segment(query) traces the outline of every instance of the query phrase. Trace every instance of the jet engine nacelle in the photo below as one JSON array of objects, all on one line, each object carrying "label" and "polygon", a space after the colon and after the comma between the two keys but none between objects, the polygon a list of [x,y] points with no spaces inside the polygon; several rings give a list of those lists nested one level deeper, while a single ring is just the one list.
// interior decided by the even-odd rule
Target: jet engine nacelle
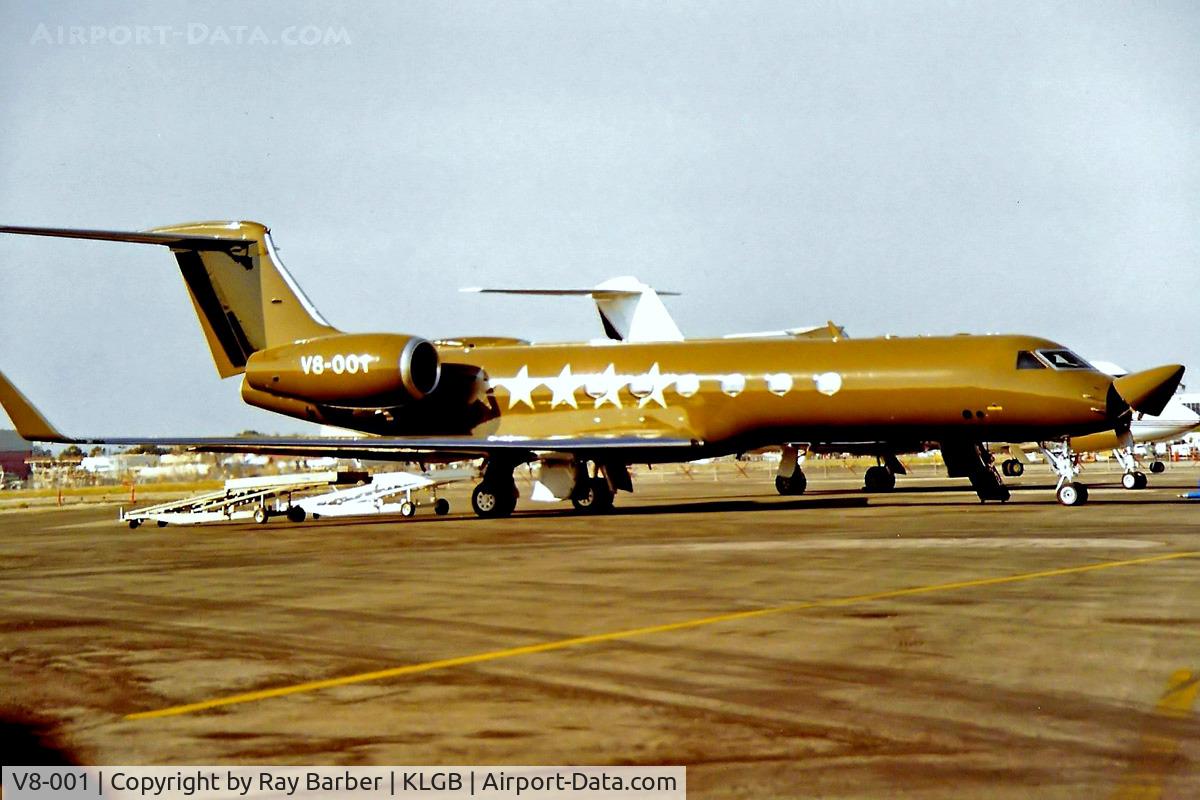
[{"label": "jet engine nacelle", "polygon": [[441,366],[435,346],[422,338],[400,334],[340,334],[303,341],[259,351],[248,358],[244,379],[251,388],[275,395],[297,398],[324,405],[363,408],[399,405],[424,398],[435,390],[439,382]]}]

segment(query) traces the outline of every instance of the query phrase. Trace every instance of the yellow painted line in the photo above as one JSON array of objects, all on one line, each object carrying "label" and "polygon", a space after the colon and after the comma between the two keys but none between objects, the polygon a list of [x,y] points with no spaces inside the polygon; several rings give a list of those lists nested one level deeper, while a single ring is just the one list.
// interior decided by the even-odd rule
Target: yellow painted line
[{"label": "yellow painted line", "polygon": [[[1122,783],[1111,796],[1112,800],[1157,800],[1163,796],[1163,786],[1168,772],[1176,766],[1175,758],[1181,746],[1178,736],[1163,736],[1147,733],[1141,737],[1138,750]],[[1167,689],[1156,705],[1154,715],[1179,719],[1188,717],[1200,691],[1200,676],[1186,669],[1173,672],[1168,681]]]},{"label": "yellow painted line", "polygon": [[125,720],[141,720],[175,716],[222,707],[316,691],[329,688],[376,681],[445,669],[559,650],[766,616],[825,607],[836,607],[886,599],[971,588],[976,588],[1200,556],[1200,551],[1188,551],[1134,559],[1106,562],[989,578],[975,579],[837,598],[804,602],[722,614],[670,623],[575,637],[528,645],[455,657],[232,695],[197,702],[125,715]]},{"label": "yellow painted line", "polygon": [[1169,680],[1168,689],[1160,699],[1156,707],[1156,713],[1164,716],[1183,717],[1189,714],[1200,692],[1200,677],[1189,670],[1183,669],[1173,673]]}]

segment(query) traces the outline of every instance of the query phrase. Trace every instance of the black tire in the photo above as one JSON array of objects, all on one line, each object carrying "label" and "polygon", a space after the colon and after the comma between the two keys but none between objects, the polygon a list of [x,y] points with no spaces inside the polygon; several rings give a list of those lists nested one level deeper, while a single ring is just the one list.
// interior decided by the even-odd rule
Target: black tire
[{"label": "black tire", "polygon": [[141,525],[141,520],[137,519],[129,519],[127,524],[132,531],[136,529]]},{"label": "black tire", "polygon": [[610,488],[606,479],[597,477],[588,479],[580,484],[573,495],[571,501],[576,511],[583,513],[603,513],[612,509],[614,502],[614,494]]},{"label": "black tire", "polygon": [[887,492],[893,490],[895,486],[895,476],[885,467],[877,465],[869,468],[864,475],[864,490],[870,492]]},{"label": "black tire", "polygon": [[1136,485],[1136,489],[1145,489],[1148,485],[1148,479],[1146,475],[1140,471],[1135,473]]},{"label": "black tire", "polygon": [[286,518],[293,523],[302,523],[306,518],[307,514],[304,508],[300,506],[293,505],[288,508],[286,514]]},{"label": "black tire", "polygon": [[1165,463],[1160,460],[1154,460],[1149,466],[1150,472],[1156,474],[1162,473],[1166,470]]},{"label": "black tire", "polygon": [[270,516],[267,510],[264,507],[260,506],[253,511],[253,521],[259,524],[266,524],[269,520]]},{"label": "black tire", "polygon": [[484,518],[498,518],[510,516],[515,508],[516,500],[516,491],[515,486],[496,485],[485,481],[477,485],[472,494],[471,500],[473,509],[477,516]]},{"label": "black tire", "polygon": [[807,487],[807,479],[805,475],[801,470],[797,469],[790,478],[780,475],[775,477],[775,488],[780,495],[789,496],[803,495]]},{"label": "black tire", "polygon": [[416,506],[411,500],[405,500],[400,503],[399,513],[402,518],[410,518],[414,516],[416,512]]},{"label": "black tire", "polygon": [[444,498],[440,498],[434,502],[434,513],[439,516],[444,516],[448,514],[450,510],[450,503]]},{"label": "black tire", "polygon": [[1056,497],[1059,503],[1064,506],[1073,507],[1081,505],[1087,502],[1088,493],[1085,485],[1079,483],[1072,482],[1064,483],[1057,491]]},{"label": "black tire", "polygon": [[167,527],[168,523],[167,521],[163,520],[157,520],[156,523],[158,528],[163,528]]},{"label": "black tire", "polygon": [[1004,464],[1007,468],[1003,470],[1003,474],[1010,477],[1020,477],[1025,472],[1024,464],[1020,461],[1016,459],[1010,459],[1004,462]]}]

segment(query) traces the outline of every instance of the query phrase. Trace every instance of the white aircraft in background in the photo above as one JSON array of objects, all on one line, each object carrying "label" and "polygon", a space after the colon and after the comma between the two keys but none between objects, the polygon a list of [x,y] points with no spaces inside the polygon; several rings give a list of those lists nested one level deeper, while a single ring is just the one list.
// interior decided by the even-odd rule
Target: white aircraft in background
[{"label": "white aircraft in background", "polygon": [[[677,296],[678,292],[660,292],[631,275],[607,280],[590,289],[541,289],[473,288],[460,290],[466,292],[535,296],[588,296],[593,300],[608,339],[630,342],[682,341],[685,337],[661,300],[661,296]],[[1149,445],[1178,439],[1200,425],[1200,397],[1178,394],[1169,401],[1161,416],[1136,414],[1130,423],[1130,430],[1120,439],[1114,431],[1070,439],[1070,448],[1074,453],[1111,451],[1123,469],[1122,484],[1126,489],[1143,489],[1149,481],[1140,468],[1135,452],[1135,444]],[[846,442],[821,447],[819,452],[845,452],[876,457],[880,463],[866,470],[864,488],[869,491],[888,491],[895,487],[895,474],[907,474],[896,449],[871,442]],[[1003,449],[1011,455],[999,466],[1005,476],[1021,476],[1030,451],[1041,451],[1047,461],[1061,476],[1068,469],[1079,472],[1078,464],[1065,464],[1060,453],[1032,444],[1028,448],[1013,446]],[[788,337],[838,339],[847,337],[844,329],[830,321],[826,325],[744,333],[727,334],[722,338]],[[782,494],[801,494],[805,486],[793,484],[791,477],[801,451],[812,449],[805,445],[785,443],[776,488]],[[1111,362],[1092,362],[1097,369],[1116,378],[1129,373]],[[1163,473],[1166,465],[1155,457],[1152,446],[1147,453],[1153,458],[1148,468],[1151,473]]]},{"label": "white aircraft in background", "polygon": [[[1156,416],[1138,413],[1131,419],[1129,432],[1120,437],[1114,432],[1075,437],[1070,440],[1071,449],[1076,452],[1097,452],[1110,451],[1124,471],[1121,481],[1125,489],[1144,489],[1148,484],[1148,478],[1140,469],[1135,450],[1137,444],[1147,445],[1147,455],[1152,459],[1148,466],[1149,471],[1156,474],[1164,472],[1166,465],[1156,457],[1153,443],[1176,441],[1200,425],[1200,415],[1186,402],[1187,396],[1179,392],[1169,400],[1162,413]],[[1013,456],[1001,464],[1001,472],[1007,476],[1020,476],[1024,470],[1022,462],[1028,460],[1028,449],[1011,446],[1005,449]],[[1112,362],[1092,361],[1092,365],[1100,371],[1115,377],[1126,375],[1128,371]],[[1043,453],[1052,465],[1059,456],[1055,453]]]},{"label": "white aircraft in background", "polygon": [[[635,343],[684,341],[684,336],[660,298],[664,296],[679,296],[678,292],[659,291],[632,276],[620,276],[605,281],[592,288],[574,289],[526,289],[473,287],[460,289],[460,292],[528,296],[580,296],[593,298],[606,336],[611,340]],[[845,330],[829,322],[824,325],[777,330],[727,334],[722,337],[728,339],[787,337],[834,339],[846,337]]]}]

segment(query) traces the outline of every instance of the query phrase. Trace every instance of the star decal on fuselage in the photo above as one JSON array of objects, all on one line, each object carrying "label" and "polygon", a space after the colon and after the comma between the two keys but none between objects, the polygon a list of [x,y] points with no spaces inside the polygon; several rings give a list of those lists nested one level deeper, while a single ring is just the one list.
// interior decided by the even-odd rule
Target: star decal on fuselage
[{"label": "star decal on fuselage", "polygon": [[[551,390],[550,410],[563,405],[578,409],[577,391],[582,388],[598,410],[608,404],[618,409],[624,408],[620,394],[627,387],[640,409],[655,404],[662,408],[668,408],[665,390],[674,384],[679,395],[685,399],[695,394],[699,387],[698,376],[661,372],[660,362],[653,363],[649,369],[638,374],[617,374],[614,363],[610,362],[602,373],[573,373],[571,364],[567,363],[556,377],[529,376],[528,364],[522,365],[515,376],[490,378],[491,386],[505,389],[509,395],[508,410],[524,403],[531,410],[536,409],[533,394],[540,385]],[[764,376],[768,389],[781,398],[792,389],[792,375],[784,373],[772,373]],[[840,374],[828,373],[814,377],[818,390],[831,395],[841,387],[825,385],[840,382]],[[707,380],[738,378],[744,386],[745,379],[740,373],[728,376],[703,376]]]},{"label": "star decal on fuselage", "polygon": [[585,378],[572,376],[570,364],[566,364],[557,378],[546,379],[542,382],[553,391],[550,408],[555,408],[562,403],[577,409],[576,390],[584,384]]},{"label": "star decal on fuselage", "polygon": [[625,377],[616,375],[614,363],[610,363],[605,370],[597,379],[597,385],[602,393],[595,397],[594,407],[599,410],[605,403],[610,403],[619,410],[622,406],[619,393],[626,382]]},{"label": "star decal on fuselage", "polygon": [[543,382],[540,378],[529,378],[527,365],[522,365],[516,376],[509,378],[495,378],[491,381],[494,385],[499,386],[507,390],[509,394],[508,408],[512,409],[517,403],[523,403],[533,410],[532,391]]},{"label": "star decal on fuselage", "polygon": [[661,374],[659,363],[655,362],[650,369],[643,377],[648,384],[649,393],[639,398],[639,407],[645,408],[651,402],[657,402],[662,408],[666,408],[667,404],[664,395],[664,391],[674,380],[674,375]]}]

